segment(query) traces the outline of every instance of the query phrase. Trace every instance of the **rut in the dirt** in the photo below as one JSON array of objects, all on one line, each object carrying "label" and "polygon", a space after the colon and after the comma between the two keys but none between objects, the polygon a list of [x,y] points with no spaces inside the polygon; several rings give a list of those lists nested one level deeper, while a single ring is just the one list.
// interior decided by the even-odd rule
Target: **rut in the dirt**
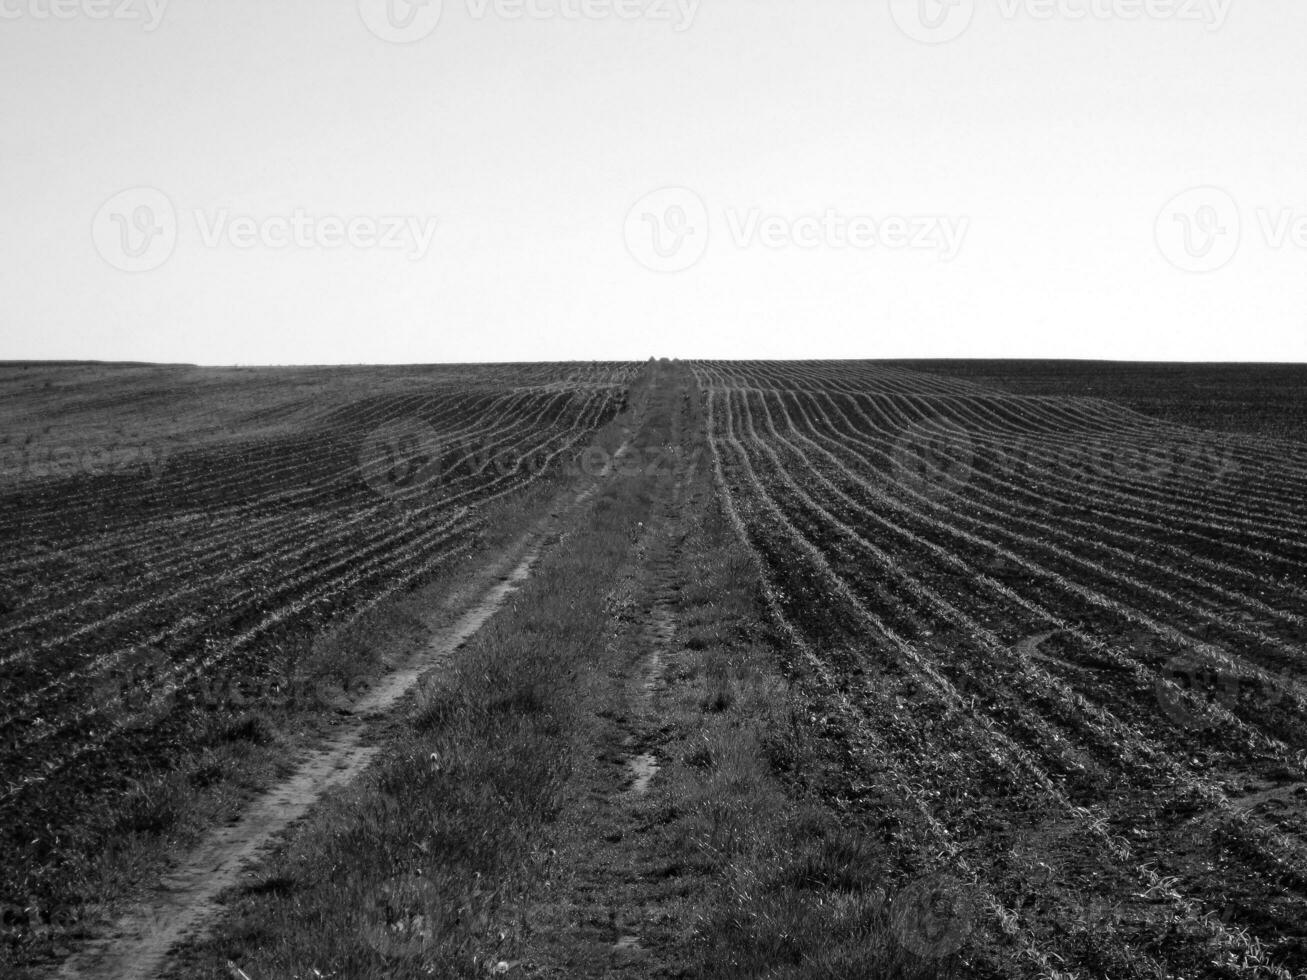
[{"label": "rut in the dirt", "polygon": [[576,776],[560,824],[571,829],[559,843],[559,864],[569,870],[533,911],[537,941],[521,962],[529,976],[569,978],[618,975],[649,977],[674,975],[684,950],[678,947],[679,885],[662,873],[670,857],[661,836],[649,832],[657,826],[659,773],[672,760],[665,757],[667,737],[661,702],[677,679],[682,652],[673,644],[677,629],[677,599],[687,580],[681,526],[685,507],[703,505],[702,497],[688,502],[682,480],[666,488],[654,522],[634,548],[635,570],[622,593],[630,611],[613,644],[600,724],[593,734],[593,757]]},{"label": "rut in the dirt", "polygon": [[207,923],[219,913],[218,896],[239,882],[250,864],[328,792],[348,784],[366,768],[379,750],[368,738],[373,722],[395,707],[431,667],[441,662],[485,624],[530,574],[549,530],[557,526],[559,518],[551,517],[548,526],[517,545],[498,565],[507,573],[491,575],[492,582],[450,628],[440,631],[417,657],[391,674],[352,707],[351,714],[325,745],[314,750],[291,777],[251,802],[235,824],[217,829],[181,860],[155,890],[115,924],[107,936],[93,942],[67,960],[56,976],[63,980],[145,980],[158,974],[165,966],[171,949],[180,941],[203,932]]}]

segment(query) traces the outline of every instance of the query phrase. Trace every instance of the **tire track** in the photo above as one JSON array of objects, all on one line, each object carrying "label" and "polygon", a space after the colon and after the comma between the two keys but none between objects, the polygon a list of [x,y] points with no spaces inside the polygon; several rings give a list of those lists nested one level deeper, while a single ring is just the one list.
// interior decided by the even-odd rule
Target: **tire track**
[{"label": "tire track", "polygon": [[488,570],[491,577],[503,572],[452,625],[438,632],[416,658],[383,678],[376,687],[352,706],[350,716],[325,743],[311,752],[291,777],[252,801],[235,824],[215,830],[181,860],[177,869],[165,877],[154,891],[114,924],[108,936],[91,942],[66,961],[54,976],[58,980],[146,980],[160,974],[175,944],[200,932],[219,912],[218,895],[239,882],[246,868],[326,794],[349,783],[365,769],[380,749],[369,741],[373,726],[407,694],[429,670],[445,661],[459,646],[478,631],[530,575],[545,545],[560,532],[566,517],[595,492],[593,487],[576,494],[566,506],[560,508]]}]

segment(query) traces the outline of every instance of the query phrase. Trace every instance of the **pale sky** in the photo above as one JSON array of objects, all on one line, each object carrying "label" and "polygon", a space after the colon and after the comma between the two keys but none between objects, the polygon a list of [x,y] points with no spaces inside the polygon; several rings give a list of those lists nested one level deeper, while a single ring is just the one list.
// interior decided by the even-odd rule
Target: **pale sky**
[{"label": "pale sky", "polygon": [[1307,5],[1300,0],[477,0],[413,6],[397,0],[0,0],[0,358],[124,359],[228,364],[683,358],[1016,356],[1210,360],[1307,360]]}]

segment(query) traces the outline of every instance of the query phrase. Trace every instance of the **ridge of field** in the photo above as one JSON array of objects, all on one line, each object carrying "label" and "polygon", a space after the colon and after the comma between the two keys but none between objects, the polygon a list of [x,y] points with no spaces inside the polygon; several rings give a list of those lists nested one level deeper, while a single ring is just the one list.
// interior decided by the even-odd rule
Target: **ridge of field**
[{"label": "ridge of field", "polygon": [[1274,438],[1213,433],[1146,416],[1101,398],[1013,394],[961,378],[884,363],[691,362],[706,395],[713,459],[727,504],[763,569],[771,609],[801,655],[806,687],[830,704],[829,723],[849,741],[848,782],[851,805],[881,815],[893,844],[890,881],[946,874],[971,892],[982,914],[975,938],[1001,975],[1295,977],[1307,970],[1307,732],[1303,680],[1307,449]]},{"label": "ridge of field", "polygon": [[[0,413],[7,437],[0,501],[0,812],[5,857],[0,885],[7,941],[25,943],[33,929],[75,928],[78,905],[95,892],[96,861],[135,832],[171,824],[166,778],[186,758],[241,736],[251,702],[293,702],[295,675],[322,650],[321,637],[376,627],[367,617],[399,595],[456,568],[497,529],[486,524],[502,501],[521,501],[552,480],[622,408],[638,365],[599,363],[269,370],[89,366],[0,371]],[[112,448],[124,443],[146,451],[114,457]],[[370,448],[381,454],[375,473],[364,462]],[[191,772],[195,779],[220,780],[223,773]],[[347,686],[354,665],[335,666]]]},{"label": "ridge of field", "polygon": [[1090,397],[1115,402],[1150,416],[1194,427],[1299,441],[1307,441],[1307,364],[1181,363],[1034,360],[942,360],[884,362],[922,372],[970,381],[1015,394]]},{"label": "ridge of field", "polygon": [[490,391],[570,382],[579,386],[601,385],[630,374],[634,366],[595,362],[570,364],[489,364],[359,367],[213,368],[190,366],[115,364],[50,364],[0,365],[0,460],[11,464],[0,469],[0,486],[11,485],[40,475],[13,469],[24,446],[64,451],[97,451],[128,444],[149,448],[161,456],[196,451],[211,443],[242,443],[295,435],[298,431],[328,423],[334,413],[348,408],[363,395],[385,397],[469,394],[484,386]]}]

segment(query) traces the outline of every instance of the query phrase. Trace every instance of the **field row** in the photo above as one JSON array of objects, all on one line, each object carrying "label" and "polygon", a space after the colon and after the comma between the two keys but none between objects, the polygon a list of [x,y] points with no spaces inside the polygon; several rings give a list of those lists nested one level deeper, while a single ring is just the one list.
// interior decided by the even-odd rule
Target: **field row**
[{"label": "field row", "polygon": [[[53,835],[97,793],[129,785],[134,774],[162,767],[186,744],[215,677],[238,677],[256,687],[323,629],[350,623],[391,595],[412,586],[468,552],[483,527],[485,507],[556,470],[556,462],[585,452],[595,432],[621,411],[635,366],[610,364],[465,368],[454,378],[447,369],[411,370],[390,380],[375,376],[364,397],[333,390],[322,411],[273,401],[243,416],[231,409],[222,437],[203,433],[173,448],[162,471],[30,476],[7,488],[0,514],[0,575],[6,604],[0,622],[0,682],[6,693],[0,712],[0,815],[14,844]],[[147,389],[120,404],[167,402],[185,412],[186,391]],[[468,444],[478,447],[479,458],[466,461]],[[76,415],[80,399],[65,397]]]},{"label": "field row", "polygon": [[1302,675],[1307,456],[1297,447],[1185,429],[1091,399],[1016,396],[951,379],[880,365],[695,364],[707,403],[714,461],[728,508],[766,570],[771,602],[833,710],[829,725],[850,744],[850,794],[889,822],[905,880],[944,871],[973,896],[987,955],[1000,971],[1149,977],[1164,966],[1183,975],[1284,976],[1307,965],[1307,849],[1303,845],[1307,700]]}]

